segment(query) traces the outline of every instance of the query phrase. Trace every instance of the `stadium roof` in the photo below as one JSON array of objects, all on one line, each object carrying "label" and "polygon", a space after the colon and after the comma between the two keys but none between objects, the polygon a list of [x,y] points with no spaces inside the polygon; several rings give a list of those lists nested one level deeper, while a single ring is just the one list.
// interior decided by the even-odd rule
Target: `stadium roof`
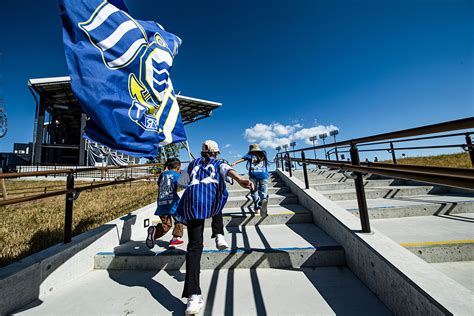
[{"label": "stadium roof", "polygon": [[[28,82],[30,88],[43,98],[48,107],[54,107],[58,108],[68,106],[68,108],[77,106],[77,110],[81,110],[79,101],[72,92],[69,75],[64,77],[57,77],[30,79]],[[211,116],[213,110],[219,108],[223,104],[215,102],[179,95],[177,95],[177,100],[180,107],[181,114],[184,124],[188,124],[207,117]]]}]

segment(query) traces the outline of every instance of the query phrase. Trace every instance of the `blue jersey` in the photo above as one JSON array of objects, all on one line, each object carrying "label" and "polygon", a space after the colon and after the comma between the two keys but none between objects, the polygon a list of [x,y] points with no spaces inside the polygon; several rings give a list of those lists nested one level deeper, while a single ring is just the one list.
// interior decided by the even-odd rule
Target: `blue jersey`
[{"label": "blue jersey", "polygon": [[211,158],[206,163],[206,158],[198,158],[190,163],[188,167],[188,173],[190,177],[189,184],[184,193],[181,199],[177,210],[175,214],[175,219],[181,223],[185,223],[189,220],[198,219],[204,219],[212,217],[221,212],[228,198],[228,194],[225,183],[228,171],[232,168],[221,161]]},{"label": "blue jersey", "polygon": [[249,177],[252,178],[260,180],[264,180],[269,178],[269,175],[267,165],[267,161],[265,160],[259,160],[259,158],[255,155],[254,155],[250,153],[241,158],[248,162],[247,163],[247,167],[249,171]]},{"label": "blue jersey", "polygon": [[166,171],[161,174],[158,180],[158,185],[159,189],[157,201],[157,207],[155,215],[173,215],[176,211],[179,201],[179,197],[177,193],[178,187],[178,180],[181,174],[173,170],[170,171]]}]

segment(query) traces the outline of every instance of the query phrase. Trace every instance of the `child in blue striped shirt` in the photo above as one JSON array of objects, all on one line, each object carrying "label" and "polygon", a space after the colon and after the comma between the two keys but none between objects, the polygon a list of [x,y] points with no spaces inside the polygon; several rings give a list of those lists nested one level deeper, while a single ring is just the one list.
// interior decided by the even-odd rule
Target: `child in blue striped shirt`
[{"label": "child in blue striped shirt", "polygon": [[[201,293],[200,282],[200,262],[203,249],[203,235],[205,219],[212,217],[214,222],[216,217],[222,218],[222,210],[227,200],[228,194],[225,184],[227,177],[231,177],[240,184],[244,188],[252,189],[253,185],[250,181],[241,177],[227,164],[217,159],[217,157],[220,152],[216,142],[209,140],[202,144],[201,158],[192,161],[188,167],[188,172],[190,175],[190,182],[181,199],[176,213],[175,218],[187,225],[188,237],[189,240],[187,248],[186,259],[186,274],[184,288],[182,297],[188,298],[186,314],[198,314],[204,303]],[[219,243],[219,233],[216,237],[216,245]]]}]

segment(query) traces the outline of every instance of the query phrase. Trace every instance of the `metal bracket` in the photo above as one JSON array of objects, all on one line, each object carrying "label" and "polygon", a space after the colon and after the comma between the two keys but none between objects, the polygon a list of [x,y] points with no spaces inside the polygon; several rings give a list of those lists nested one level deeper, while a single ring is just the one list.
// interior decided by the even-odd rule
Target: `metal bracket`
[{"label": "metal bracket", "polygon": [[71,200],[73,201],[78,199],[80,195],[80,191],[79,190],[75,190],[77,191],[74,191],[73,196],[70,198],[68,199]]}]

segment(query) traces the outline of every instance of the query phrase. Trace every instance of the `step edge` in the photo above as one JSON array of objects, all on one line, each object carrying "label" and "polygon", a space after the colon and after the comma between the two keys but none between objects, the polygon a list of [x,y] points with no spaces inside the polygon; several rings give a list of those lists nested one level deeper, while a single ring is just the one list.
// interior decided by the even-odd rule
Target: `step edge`
[{"label": "step edge", "polygon": [[[293,247],[271,248],[266,249],[258,248],[240,248],[223,250],[211,249],[204,249],[202,253],[226,253],[230,254],[239,253],[278,253],[285,252],[289,253],[301,251],[344,251],[343,247],[339,245],[328,245],[324,246],[320,246],[314,247],[315,246],[303,247]],[[99,252],[94,255],[96,256],[106,256],[123,257],[127,256],[140,257],[179,256],[185,256],[186,252],[183,250],[167,250],[159,253],[139,254],[122,253],[106,252]]]}]

